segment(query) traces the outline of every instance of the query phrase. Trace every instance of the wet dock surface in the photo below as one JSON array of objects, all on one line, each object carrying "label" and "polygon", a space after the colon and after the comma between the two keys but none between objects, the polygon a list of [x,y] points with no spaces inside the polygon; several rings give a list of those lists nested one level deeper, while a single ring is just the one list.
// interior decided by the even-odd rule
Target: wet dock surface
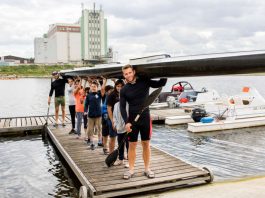
[{"label": "wet dock surface", "polygon": [[123,174],[127,169],[123,166],[114,166],[110,168],[106,166],[104,161],[107,156],[103,154],[102,147],[99,147],[94,150],[90,150],[86,143],[80,139],[76,139],[75,136],[67,134],[70,128],[56,127],[48,126],[48,133],[54,143],[67,162],[84,186],[86,186],[90,195],[96,197],[110,197],[127,195],[149,191],[165,189],[171,187],[175,187],[197,183],[204,183],[208,180],[210,180],[210,176],[208,172],[189,164],[154,147],[151,148],[152,152],[151,167],[157,176],[153,179],[149,179],[143,175],[144,167],[141,153],[142,153],[140,144],[137,148],[136,170],[136,176],[128,180],[123,180]]}]

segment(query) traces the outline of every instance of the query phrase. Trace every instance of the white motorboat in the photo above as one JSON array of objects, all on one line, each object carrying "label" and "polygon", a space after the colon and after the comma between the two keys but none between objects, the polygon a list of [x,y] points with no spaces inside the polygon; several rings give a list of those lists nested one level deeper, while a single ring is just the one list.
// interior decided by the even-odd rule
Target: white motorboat
[{"label": "white motorboat", "polygon": [[169,108],[184,107],[191,107],[198,106],[202,105],[207,102],[213,102],[219,99],[220,97],[216,90],[209,90],[209,92],[206,88],[202,88],[202,91],[198,91],[194,90],[192,86],[189,82],[185,81],[180,81],[178,82],[172,86],[172,88],[170,92],[162,92],[159,96],[156,102],[151,105],[150,109],[160,108],[164,108],[169,107]]},{"label": "white motorboat", "polygon": [[239,95],[222,97],[219,103],[211,104],[209,103],[204,105],[206,112],[211,116],[215,118],[213,122],[209,123],[204,123],[200,122],[190,123],[188,125],[188,131],[195,132],[201,132],[221,130],[240,128],[249,127],[260,126],[265,125],[265,99],[261,95],[255,88],[249,87],[244,87]]}]

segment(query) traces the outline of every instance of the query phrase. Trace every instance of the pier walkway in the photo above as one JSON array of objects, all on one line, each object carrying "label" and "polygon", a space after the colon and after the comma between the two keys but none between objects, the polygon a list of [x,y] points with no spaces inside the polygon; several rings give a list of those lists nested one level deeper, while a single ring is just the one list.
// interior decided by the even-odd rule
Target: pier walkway
[{"label": "pier walkway", "polygon": [[[25,116],[23,117],[12,117],[0,118],[0,136],[3,135],[7,134],[8,135],[15,134],[19,132],[35,131],[42,130],[46,122],[47,116]],[[54,124],[55,122],[55,115],[50,115],[48,118],[48,125],[50,124]],[[70,117],[71,116],[67,115],[66,114],[65,123],[69,123],[71,122]],[[61,123],[61,116],[59,116],[59,119]]]},{"label": "pier walkway", "polygon": [[136,168],[136,176],[128,180],[123,180],[123,174],[127,169],[122,166],[115,166],[108,168],[104,161],[107,156],[103,154],[102,147],[97,147],[94,151],[90,150],[86,143],[83,140],[77,139],[72,135],[68,135],[69,128],[64,128],[60,127],[56,128],[49,126],[46,131],[58,149],[78,178],[82,185],[86,187],[91,198],[92,197],[112,197],[128,195],[145,192],[165,189],[175,187],[181,187],[192,184],[203,184],[211,181],[212,177],[208,171],[203,169],[198,168],[191,165],[154,147],[151,147],[152,154],[151,167],[157,176],[153,179],[149,179],[143,175],[144,167],[142,156],[141,145],[138,145],[137,151]]},{"label": "pier walkway", "polygon": [[84,198],[88,196],[91,197],[108,197],[127,196],[135,194],[172,188],[179,188],[190,185],[210,183],[213,179],[213,176],[208,169],[199,168],[185,162],[152,146],[151,149],[152,154],[151,163],[151,167],[157,176],[153,179],[149,179],[143,175],[144,167],[142,157],[142,149],[140,144],[137,148],[136,170],[135,168],[136,175],[129,180],[123,180],[123,174],[127,169],[123,166],[115,166],[108,168],[105,164],[106,155],[103,154],[102,147],[97,147],[94,151],[90,150],[87,144],[81,139],[76,139],[74,135],[69,135],[68,133],[71,128],[70,119],[67,115],[65,121],[69,123],[63,128],[60,124],[57,128],[53,127],[53,123],[55,123],[55,116],[49,116],[48,126],[43,126],[46,122],[46,116],[32,116],[30,117],[4,118],[0,118],[0,136],[18,134],[18,131],[41,131],[43,135],[49,136],[52,141],[78,179],[82,185],[80,189],[80,197]]}]

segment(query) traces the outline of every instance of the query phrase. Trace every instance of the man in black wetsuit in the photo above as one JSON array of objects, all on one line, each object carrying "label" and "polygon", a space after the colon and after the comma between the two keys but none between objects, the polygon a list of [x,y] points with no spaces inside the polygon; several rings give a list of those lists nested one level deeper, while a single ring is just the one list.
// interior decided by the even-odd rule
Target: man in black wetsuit
[{"label": "man in black wetsuit", "polygon": [[[132,123],[136,116],[141,110],[144,103],[146,99],[149,95],[149,87],[156,88],[166,85],[167,79],[162,77],[159,81],[151,80],[145,77],[137,77],[135,71],[131,65],[125,65],[122,69],[123,75],[127,83],[120,92],[120,104],[121,114],[126,124],[125,127],[126,131],[130,133],[128,134],[129,146],[128,158],[129,162],[129,171],[125,171],[123,178],[126,179],[130,179],[134,174],[134,168],[136,156],[136,149],[138,138],[139,132],[140,132],[143,151],[143,157],[145,168],[144,174],[149,178],[154,178],[155,176],[154,172],[149,168],[151,151],[150,150],[150,141],[152,130],[152,126],[149,109],[146,109],[141,115],[137,123],[132,125]],[[129,105],[129,113],[127,116],[126,107],[126,101]]]},{"label": "man in black wetsuit", "polygon": [[62,126],[65,126],[65,122],[64,124],[65,118],[65,85],[67,82],[67,80],[64,76],[62,80],[61,78],[60,80],[59,76],[59,72],[53,72],[52,75],[55,80],[51,83],[51,87],[48,99],[48,105],[50,105],[52,95],[55,89],[55,114],[56,122],[54,125],[56,128],[58,125],[58,121],[59,107],[61,104],[62,116]]}]

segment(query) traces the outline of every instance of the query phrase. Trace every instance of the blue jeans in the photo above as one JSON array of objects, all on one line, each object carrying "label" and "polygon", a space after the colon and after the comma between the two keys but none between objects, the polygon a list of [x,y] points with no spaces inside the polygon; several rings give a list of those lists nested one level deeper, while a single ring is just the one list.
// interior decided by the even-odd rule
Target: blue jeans
[{"label": "blue jeans", "polygon": [[80,137],[81,133],[81,128],[83,116],[84,113],[82,112],[76,112],[77,120],[77,135],[79,135]]}]

